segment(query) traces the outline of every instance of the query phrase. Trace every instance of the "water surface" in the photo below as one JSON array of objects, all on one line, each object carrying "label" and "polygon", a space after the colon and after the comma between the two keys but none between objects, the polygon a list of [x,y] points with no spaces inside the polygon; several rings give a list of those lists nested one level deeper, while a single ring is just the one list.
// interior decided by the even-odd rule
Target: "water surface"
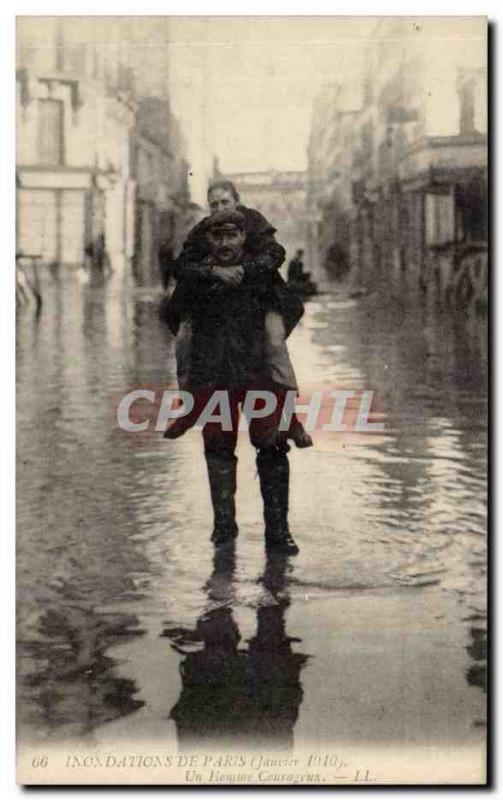
[{"label": "water surface", "polygon": [[353,298],[345,288],[327,283],[322,294],[308,304],[305,316],[289,343],[302,388],[373,389],[384,432],[377,434],[315,434],[315,448],[292,452],[291,526],[302,552],[296,559],[265,559],[255,455],[244,434],[239,443],[238,506],[240,532],[235,551],[215,555],[210,543],[211,513],[200,434],[194,431],[169,444],[158,433],[128,434],[116,428],[117,400],[132,388],[174,385],[173,339],[158,320],[156,294],[123,287],[117,279],[103,287],[88,287],[70,279],[47,283],[41,317],[22,308],[18,328],[18,552],[19,722],[24,739],[102,741],[153,739],[186,748],[216,741],[257,738],[279,748],[334,742],[468,743],[480,740],[484,731],[486,524],[486,372],[484,323],[397,304],[390,307],[375,295]]}]

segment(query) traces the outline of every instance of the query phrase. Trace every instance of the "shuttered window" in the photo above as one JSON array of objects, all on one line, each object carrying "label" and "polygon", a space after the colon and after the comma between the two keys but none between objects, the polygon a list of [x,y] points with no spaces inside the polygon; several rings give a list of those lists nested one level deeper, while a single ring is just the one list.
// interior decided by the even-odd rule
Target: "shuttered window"
[{"label": "shuttered window", "polygon": [[38,111],[38,137],[37,142],[39,163],[46,165],[59,165],[63,163],[63,105],[62,101],[53,99],[40,99],[38,102],[39,106]]}]

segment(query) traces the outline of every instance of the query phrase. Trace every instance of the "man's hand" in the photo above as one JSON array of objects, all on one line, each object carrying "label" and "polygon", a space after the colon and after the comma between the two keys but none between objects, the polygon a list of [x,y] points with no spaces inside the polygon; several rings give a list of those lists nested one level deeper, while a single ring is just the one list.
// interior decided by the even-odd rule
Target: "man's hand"
[{"label": "man's hand", "polygon": [[214,266],[211,271],[212,276],[216,277],[221,282],[229,286],[238,286],[242,283],[244,276],[244,268],[240,265],[226,267],[220,266]]}]

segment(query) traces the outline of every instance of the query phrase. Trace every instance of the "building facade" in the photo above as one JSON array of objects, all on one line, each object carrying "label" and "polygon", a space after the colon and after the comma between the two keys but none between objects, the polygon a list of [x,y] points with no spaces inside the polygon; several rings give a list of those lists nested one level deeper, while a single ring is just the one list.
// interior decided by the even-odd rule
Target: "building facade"
[{"label": "building facade", "polygon": [[189,202],[187,178],[188,174],[188,164],[184,157],[184,143],[178,124],[170,109],[169,101],[156,97],[145,97],[138,100],[136,108],[135,125],[130,136],[130,170],[135,182],[135,245],[133,263],[133,271],[138,282],[144,285],[155,283],[160,279],[169,259],[174,257],[182,245],[186,230],[185,218]]},{"label": "building facade", "polygon": [[[361,82],[360,105],[351,115],[334,115],[335,101],[327,103],[313,118],[308,175],[312,182],[311,215],[323,221],[337,239],[340,235],[336,209],[344,206],[350,245],[341,239],[349,254],[353,282],[370,287],[381,284],[411,293],[429,292],[443,302],[484,304],[487,281],[487,123],[486,50],[484,37],[466,37],[462,48],[455,46],[438,47],[434,20],[429,20],[418,39],[411,20],[394,18],[378,22]],[[335,147],[329,154],[321,183],[318,176],[317,141],[331,131],[337,141],[349,143],[350,168],[340,168],[341,159]],[[339,182],[329,182],[332,169],[337,171]]]},{"label": "building facade", "polygon": [[134,123],[134,108],[130,98],[116,87],[106,85],[95,70],[85,46],[65,36],[72,28],[53,18],[22,19],[18,33],[17,109],[17,252],[23,254],[41,256],[43,263],[83,264],[85,251],[102,235],[105,239],[107,252],[114,268],[121,268],[125,258],[132,256],[133,239],[132,222],[134,194],[130,178],[127,150],[129,131]]},{"label": "building facade", "polygon": [[[129,18],[21,18],[18,24],[17,77],[17,254],[38,255],[47,264],[81,265],[96,243],[103,242],[113,270],[131,269],[143,283],[159,277],[156,257],[159,232],[159,215],[164,212],[171,227],[171,238],[180,237],[177,220],[185,215],[187,174],[183,138],[169,107],[168,96],[143,96],[145,88],[160,93],[167,82],[166,38],[151,30],[154,20],[140,20],[137,25]],[[157,84],[148,79],[154,74]]]},{"label": "building facade", "polygon": [[361,107],[360,86],[333,83],[326,86],[315,102],[308,146],[308,161],[307,184],[308,251],[310,264],[323,266],[336,277],[342,277],[349,267],[350,260],[353,207],[352,187],[353,169],[354,133],[358,125],[358,117]]}]

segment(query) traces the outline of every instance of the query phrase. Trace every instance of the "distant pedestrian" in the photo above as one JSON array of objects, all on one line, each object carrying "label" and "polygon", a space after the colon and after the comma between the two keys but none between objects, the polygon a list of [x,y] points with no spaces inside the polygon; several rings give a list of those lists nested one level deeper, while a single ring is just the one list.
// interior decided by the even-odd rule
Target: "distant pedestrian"
[{"label": "distant pedestrian", "polygon": [[85,249],[86,265],[90,270],[92,276],[102,280],[106,279],[113,271],[111,265],[110,257],[106,246],[106,242],[104,233],[99,233],[97,237],[88,244]]},{"label": "distant pedestrian", "polygon": [[311,279],[311,273],[304,270],[303,256],[304,252],[302,249],[298,249],[294,258],[290,261],[288,269],[288,285],[296,292],[302,296],[306,296],[314,294],[318,291],[316,285]]},{"label": "distant pedestrian", "polygon": [[158,261],[162,284],[164,289],[166,290],[173,275],[174,262],[175,260],[173,247],[171,243],[166,241],[161,241],[161,242],[158,248]]},{"label": "distant pedestrian", "polygon": [[288,271],[288,279],[289,283],[294,282],[299,282],[307,279],[311,276],[309,272],[304,272],[303,256],[305,252],[301,249],[298,249],[294,258],[289,262]]},{"label": "distant pedestrian", "polygon": [[342,278],[349,270],[350,265],[347,252],[341,244],[337,242],[333,242],[329,248],[326,255],[324,265],[327,272],[336,278]]}]

